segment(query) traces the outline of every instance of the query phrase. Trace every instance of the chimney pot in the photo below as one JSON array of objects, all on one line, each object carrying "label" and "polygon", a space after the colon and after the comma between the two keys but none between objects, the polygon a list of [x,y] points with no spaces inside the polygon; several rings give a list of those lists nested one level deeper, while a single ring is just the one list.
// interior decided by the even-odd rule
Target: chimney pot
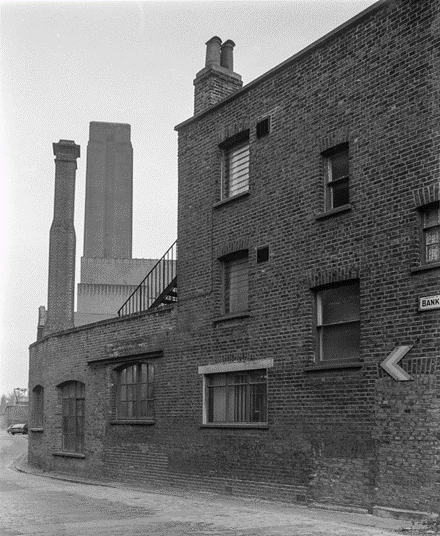
[{"label": "chimney pot", "polygon": [[235,43],[231,40],[226,40],[221,46],[221,56],[220,65],[225,68],[229,70],[233,71],[233,48],[235,47]]},{"label": "chimney pot", "polygon": [[206,56],[205,67],[215,64],[220,65],[221,46],[222,40],[217,36],[215,36],[206,42],[207,47],[206,52]]}]

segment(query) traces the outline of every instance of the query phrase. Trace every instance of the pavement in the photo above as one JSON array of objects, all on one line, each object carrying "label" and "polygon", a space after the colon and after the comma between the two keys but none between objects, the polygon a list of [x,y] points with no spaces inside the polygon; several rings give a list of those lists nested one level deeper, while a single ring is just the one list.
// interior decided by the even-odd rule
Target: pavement
[{"label": "pavement", "polygon": [[[27,464],[25,450],[26,438],[14,436],[11,440],[1,437],[0,444],[9,445],[10,461],[2,467],[0,474],[0,487],[2,494],[0,505],[0,536],[111,536],[115,535],[134,536],[339,536],[378,536],[436,534],[428,531],[423,525],[408,520],[383,518],[360,512],[339,511],[277,502],[220,495],[189,490],[169,488],[128,486],[119,482],[105,482],[54,473],[45,473]],[[21,454],[11,458],[14,445],[21,449]]]}]

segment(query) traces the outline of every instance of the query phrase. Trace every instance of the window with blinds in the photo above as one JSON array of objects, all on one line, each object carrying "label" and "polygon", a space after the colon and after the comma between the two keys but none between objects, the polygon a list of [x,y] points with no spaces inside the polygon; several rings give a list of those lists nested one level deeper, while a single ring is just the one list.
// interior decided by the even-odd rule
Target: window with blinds
[{"label": "window with blinds", "polygon": [[228,198],[248,191],[249,187],[249,140],[248,138],[238,143],[224,148],[223,161],[223,187],[222,198]]},{"label": "window with blinds", "polygon": [[236,313],[248,310],[248,251],[238,253],[233,259],[224,261],[224,313]]},{"label": "window with blinds", "polygon": [[256,423],[263,424],[267,422],[267,370],[256,370],[254,371],[245,371],[207,375],[206,379],[207,397],[207,423]]}]

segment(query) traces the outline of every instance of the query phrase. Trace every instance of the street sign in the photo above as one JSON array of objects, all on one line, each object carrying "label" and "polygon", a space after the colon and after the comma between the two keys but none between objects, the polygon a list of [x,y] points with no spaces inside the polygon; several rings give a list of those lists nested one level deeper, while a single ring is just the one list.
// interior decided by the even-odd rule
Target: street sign
[{"label": "street sign", "polygon": [[380,365],[381,367],[397,381],[407,381],[412,379],[407,372],[402,369],[397,363],[408,353],[413,346],[409,345],[407,346],[400,346],[396,347]]},{"label": "street sign", "polygon": [[433,295],[435,296],[421,297],[419,299],[419,311],[423,311],[435,309],[440,309],[440,295]]}]

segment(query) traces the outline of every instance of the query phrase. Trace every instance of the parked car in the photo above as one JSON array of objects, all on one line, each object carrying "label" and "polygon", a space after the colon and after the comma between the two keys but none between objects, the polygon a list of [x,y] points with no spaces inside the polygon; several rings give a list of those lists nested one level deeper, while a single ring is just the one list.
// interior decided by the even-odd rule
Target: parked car
[{"label": "parked car", "polygon": [[7,428],[8,433],[13,434],[11,435],[18,434],[27,434],[28,432],[28,425],[26,424],[14,424],[16,425],[12,425]]}]

